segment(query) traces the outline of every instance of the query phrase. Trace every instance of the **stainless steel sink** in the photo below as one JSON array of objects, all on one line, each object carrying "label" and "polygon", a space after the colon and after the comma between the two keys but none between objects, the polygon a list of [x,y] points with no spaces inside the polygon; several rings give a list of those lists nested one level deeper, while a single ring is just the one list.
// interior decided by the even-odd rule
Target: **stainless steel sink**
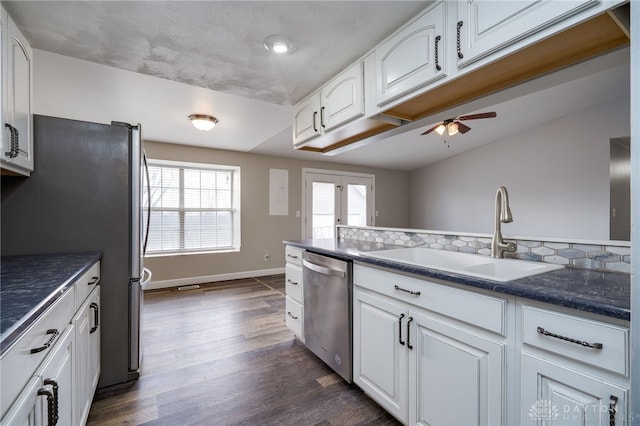
[{"label": "stainless steel sink", "polygon": [[362,253],[362,255],[382,259],[460,274],[502,282],[506,282],[552,271],[563,269],[565,266],[545,263],[510,259],[498,259],[480,255],[416,247],[411,247]]}]

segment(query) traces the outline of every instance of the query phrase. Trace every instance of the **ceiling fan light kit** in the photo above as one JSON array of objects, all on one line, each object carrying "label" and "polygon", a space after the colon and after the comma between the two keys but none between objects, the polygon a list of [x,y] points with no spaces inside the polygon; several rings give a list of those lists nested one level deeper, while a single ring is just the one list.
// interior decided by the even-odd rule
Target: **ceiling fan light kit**
[{"label": "ceiling fan light kit", "polygon": [[459,133],[464,134],[468,132],[471,128],[460,121],[476,119],[494,118],[498,115],[494,112],[485,112],[487,113],[482,113],[459,116],[447,119],[435,125],[424,132],[420,135],[425,135],[433,131],[442,136],[446,130],[448,136],[452,136]]}]

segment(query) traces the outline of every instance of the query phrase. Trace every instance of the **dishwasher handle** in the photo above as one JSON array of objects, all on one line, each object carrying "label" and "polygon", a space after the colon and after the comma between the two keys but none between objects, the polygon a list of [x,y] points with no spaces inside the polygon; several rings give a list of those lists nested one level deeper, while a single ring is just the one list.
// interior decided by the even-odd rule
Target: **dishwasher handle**
[{"label": "dishwasher handle", "polygon": [[345,278],[347,273],[343,270],[330,268],[318,265],[307,260],[303,258],[303,266],[313,271],[326,275],[336,276],[340,278]]}]

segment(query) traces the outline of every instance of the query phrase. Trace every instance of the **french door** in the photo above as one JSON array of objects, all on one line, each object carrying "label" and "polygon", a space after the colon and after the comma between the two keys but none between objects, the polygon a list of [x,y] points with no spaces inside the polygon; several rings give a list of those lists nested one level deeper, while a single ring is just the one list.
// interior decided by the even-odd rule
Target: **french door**
[{"label": "french door", "polygon": [[373,208],[374,204],[374,175],[303,169],[304,188],[303,205],[304,218],[303,225],[303,238],[330,238],[335,237],[335,225],[365,226],[374,224]]}]

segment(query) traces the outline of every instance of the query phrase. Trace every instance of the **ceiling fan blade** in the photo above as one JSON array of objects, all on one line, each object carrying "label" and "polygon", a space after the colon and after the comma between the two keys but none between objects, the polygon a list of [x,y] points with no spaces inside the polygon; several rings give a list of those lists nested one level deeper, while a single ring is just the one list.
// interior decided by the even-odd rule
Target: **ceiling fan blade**
[{"label": "ceiling fan blade", "polygon": [[460,122],[457,122],[458,128],[459,133],[464,134],[470,130],[472,129],[468,126]]},{"label": "ceiling fan blade", "polygon": [[435,130],[437,127],[441,125],[441,123],[439,123],[437,124],[431,128],[422,133],[421,134],[421,135],[425,135]]},{"label": "ceiling fan blade", "polygon": [[456,119],[460,120],[482,119],[484,118],[493,118],[497,116],[498,115],[494,112],[485,112],[487,113],[482,113],[467,115],[461,116]]}]

